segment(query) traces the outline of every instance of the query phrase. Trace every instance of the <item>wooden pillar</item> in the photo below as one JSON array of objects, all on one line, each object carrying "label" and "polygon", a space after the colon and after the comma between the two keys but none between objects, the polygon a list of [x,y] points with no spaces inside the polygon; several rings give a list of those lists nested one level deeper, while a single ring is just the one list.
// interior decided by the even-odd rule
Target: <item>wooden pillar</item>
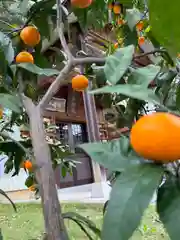
[{"label": "wooden pillar", "polygon": [[[86,91],[84,91],[83,94],[84,108],[85,112],[86,122],[88,134],[88,138],[89,142],[96,142],[100,141],[100,136],[98,124],[96,108],[94,96],[90,94]],[[106,181],[106,173],[104,168],[102,167],[92,159],[92,166],[94,181],[99,183],[103,181]],[[83,50],[86,56],[86,52],[88,52],[82,35],[80,35],[79,38],[80,38],[81,46],[81,50]],[[92,88],[92,83],[90,80],[89,83],[88,90],[91,90]],[[80,71],[83,75],[84,71],[84,67],[82,66],[80,66]]]},{"label": "wooden pillar", "polygon": [[[86,121],[88,134],[88,138],[89,142],[95,142],[100,141],[100,135],[99,130],[97,117],[96,108],[94,97],[94,96],[90,94],[86,91],[84,91],[83,94],[84,107],[85,111]],[[94,178],[94,181],[97,182],[106,181],[106,174],[104,168],[102,167],[92,159],[92,166]],[[89,86],[89,90],[91,89],[92,83],[90,82]]]}]

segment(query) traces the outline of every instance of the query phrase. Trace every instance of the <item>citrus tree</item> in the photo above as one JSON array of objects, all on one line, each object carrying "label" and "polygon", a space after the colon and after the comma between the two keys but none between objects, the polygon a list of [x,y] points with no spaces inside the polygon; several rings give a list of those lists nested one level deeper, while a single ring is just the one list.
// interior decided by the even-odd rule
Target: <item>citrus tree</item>
[{"label": "citrus tree", "polygon": [[[177,222],[179,211],[179,199],[180,195],[179,180],[179,123],[179,79],[178,75],[179,71],[178,46],[175,42],[179,37],[176,24],[176,16],[171,14],[165,15],[161,7],[165,2],[150,1],[148,9],[142,7],[131,8],[127,7],[124,14],[122,12],[122,5],[110,1],[109,10],[116,16],[111,16],[111,22],[113,30],[116,31],[117,41],[111,47],[109,51],[111,55],[107,57],[104,66],[95,69],[95,79],[97,86],[100,75],[104,80],[104,87],[101,80],[101,88],[92,90],[91,93],[97,95],[101,95],[106,102],[108,107],[115,109],[112,119],[108,116],[108,122],[115,122],[116,129],[126,126],[130,129],[125,135],[121,135],[120,138],[104,143],[85,144],[81,146],[93,159],[115,174],[115,180],[113,179],[112,190],[106,213],[105,213],[101,237],[103,239],[130,239],[133,233],[140,223],[142,215],[149,204],[155,191],[157,191],[157,197],[156,208],[161,220],[165,227],[171,239],[178,239],[178,234],[179,230]],[[137,67],[136,60],[148,55],[152,61],[148,66],[142,67]],[[172,8],[170,3],[166,2],[166,6],[174,15],[174,8],[178,7],[175,3]],[[146,50],[145,45],[151,46],[151,51],[147,51],[142,54],[138,52],[142,49]],[[117,27],[116,18],[120,11],[122,16],[118,16],[118,22],[121,25]],[[153,109],[154,113],[148,114],[148,106]],[[169,40],[170,33],[178,38]],[[166,30],[167,21],[173,23],[173,26],[168,25]],[[124,1],[124,6],[128,3]]]},{"label": "citrus tree", "polygon": [[[174,161],[179,159],[180,124],[178,115],[179,107],[179,92],[178,69],[174,68],[175,64],[174,57],[177,49],[168,44],[167,35],[158,35],[157,40],[152,30],[161,24],[162,11],[158,22],[154,20],[159,13],[159,4],[154,11],[155,1],[150,0],[149,9],[140,1],[124,0],[120,1],[88,0],[57,1],[51,0],[31,1],[26,0],[11,2],[1,1],[2,16],[0,37],[1,47],[1,106],[12,110],[10,126],[14,123],[26,124],[26,128],[21,131],[25,136],[24,141],[16,141],[10,137],[7,126],[1,130],[1,151],[9,155],[8,164],[15,168],[15,174],[17,174],[21,166],[28,170],[30,181],[29,186],[38,187],[42,201],[46,234],[47,239],[65,240],[69,238],[62,218],[72,218],[72,215],[62,215],[57,195],[52,162],[53,158],[58,159],[64,151],[58,148],[52,152],[46,137],[46,130],[43,120],[43,112],[50,100],[61,86],[68,83],[66,78],[71,70],[76,66],[84,67],[84,75],[77,76],[72,79],[72,87],[77,91],[83,91],[88,86],[88,75],[93,76],[93,83],[101,88],[91,90],[91,94],[103,96],[103,102],[108,99],[108,105],[116,110],[114,120],[118,129],[121,125],[129,127],[129,132],[124,136],[106,143],[85,144],[80,147],[96,161],[113,172],[118,173],[112,188],[111,197],[104,220],[102,233],[85,219],[80,219],[97,233],[103,239],[129,239],[139,224],[143,213],[150,201],[155,190],[158,189],[157,210],[171,238],[176,240],[180,229],[176,224],[179,214],[178,206],[179,194],[179,163]],[[64,34],[65,27],[69,30],[69,17],[74,12],[85,35],[90,27],[97,31],[102,28],[114,33],[116,39],[107,42],[104,58],[91,57],[76,57],[72,54]],[[62,49],[55,55],[56,63],[63,56],[63,69],[52,68],[53,63],[43,55],[43,47],[42,43],[44,38],[51,38],[52,29],[46,26],[56,26]],[[39,98],[41,92],[38,86],[38,75],[57,76],[47,91],[43,93],[43,97]],[[136,63],[145,56],[151,56],[155,56],[154,62],[144,67],[139,67]],[[153,103],[159,113],[146,116],[145,104]],[[154,50],[142,53],[143,45],[148,41],[152,44]],[[166,176],[165,183],[159,187],[163,176]],[[170,48],[170,55],[164,47]],[[88,239],[93,239],[87,231]],[[77,222],[75,214],[73,220]],[[168,4],[168,10],[172,8]],[[150,24],[148,18],[150,14]],[[61,153],[57,154],[58,149]]]}]

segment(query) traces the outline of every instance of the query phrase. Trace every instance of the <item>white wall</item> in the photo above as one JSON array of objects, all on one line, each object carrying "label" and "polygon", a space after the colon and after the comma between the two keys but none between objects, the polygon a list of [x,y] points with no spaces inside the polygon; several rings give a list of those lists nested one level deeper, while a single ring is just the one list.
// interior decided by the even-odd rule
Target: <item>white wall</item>
[{"label": "white wall", "polygon": [[[4,156],[0,156],[0,189],[1,189],[5,191],[11,191],[27,189],[27,188],[24,184],[27,177],[27,176],[26,172],[22,169],[20,171],[18,176],[11,177],[11,176],[13,173],[13,171],[8,174],[4,174],[4,164],[6,160],[7,159],[1,160]],[[13,129],[14,131],[14,133],[12,135],[13,138],[17,140],[20,140],[20,134],[18,129],[16,125]]]},{"label": "white wall", "polygon": [[24,170],[20,170],[20,172],[18,176],[11,177],[11,176],[13,172],[12,172],[8,174],[4,174],[4,175],[0,177],[0,189],[1,189],[6,192],[6,191],[10,191],[23,190],[28,188],[25,185],[25,181],[27,177],[27,175],[25,171]]}]

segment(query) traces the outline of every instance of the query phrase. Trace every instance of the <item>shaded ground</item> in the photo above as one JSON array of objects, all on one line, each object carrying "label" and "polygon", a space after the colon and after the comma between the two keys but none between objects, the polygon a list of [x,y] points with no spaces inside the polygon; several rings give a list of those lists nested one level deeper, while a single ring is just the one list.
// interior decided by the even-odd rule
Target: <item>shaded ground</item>
[{"label": "shaded ground", "polygon": [[[12,208],[8,205],[3,205],[3,203],[0,207],[0,228],[3,230],[4,240],[35,240],[41,239],[43,232],[43,220],[41,212],[41,208],[39,204],[23,204],[17,205],[18,209],[18,213],[14,213]],[[150,206],[146,212],[141,225],[131,239],[132,240],[156,240],[169,239],[164,230],[162,226],[159,222],[153,206]],[[63,204],[63,212],[74,211],[83,215],[94,221],[99,228],[102,223],[102,204]],[[83,240],[88,239],[82,232],[77,225],[67,220],[66,222],[71,240]]]}]

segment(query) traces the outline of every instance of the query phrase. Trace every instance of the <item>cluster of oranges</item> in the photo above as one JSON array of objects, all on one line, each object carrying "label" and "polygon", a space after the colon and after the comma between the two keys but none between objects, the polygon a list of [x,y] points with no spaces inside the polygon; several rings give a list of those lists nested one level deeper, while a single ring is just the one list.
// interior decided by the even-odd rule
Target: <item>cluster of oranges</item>
[{"label": "cluster of oranges", "polygon": [[123,5],[118,2],[113,2],[115,1],[111,2],[108,4],[108,8],[110,12],[111,10],[115,15],[116,19],[116,23],[119,27],[120,26],[125,24],[125,20],[123,18]]},{"label": "cluster of oranges", "polygon": [[[24,44],[28,46],[29,47],[35,47],[40,42],[41,38],[40,34],[37,28],[33,26],[26,26],[25,29],[24,27],[20,33],[20,37]],[[16,57],[15,61],[17,62],[15,63],[34,63],[34,59],[32,54],[27,51],[21,51]]]},{"label": "cluster of oranges", "polygon": [[167,163],[172,162],[180,159],[180,118],[176,116],[169,113],[161,112],[157,112],[159,113],[154,113],[141,117],[133,126],[130,133],[130,141],[133,148],[138,155],[146,159],[156,161],[154,162]]},{"label": "cluster of oranges", "polygon": [[[33,26],[26,26],[20,33],[20,37],[21,39],[27,46],[32,47],[36,46],[40,41],[41,37],[40,38],[40,34],[37,28]],[[72,88],[76,91],[81,91],[85,90],[88,86],[88,79],[83,75],[76,75],[72,80]],[[32,54],[27,51],[21,51],[16,57],[16,63],[34,63],[34,59],[32,55]],[[21,135],[26,137],[29,136],[30,136],[28,131],[21,131]],[[80,0],[79,3],[85,4],[86,1],[82,2],[84,1]],[[78,3],[78,1],[73,1],[74,5],[76,3],[74,2]],[[82,5],[81,6],[82,8]]]},{"label": "cluster of oranges", "polygon": [[112,11],[113,11],[114,14],[118,15],[122,13],[122,4],[118,3],[120,2],[114,2],[114,1],[108,4],[108,9]]},{"label": "cluster of oranges", "polygon": [[[145,22],[141,21],[136,24],[136,28],[138,32],[138,44],[141,45],[145,43],[145,38],[142,31],[143,31],[144,27],[144,23]],[[122,25],[125,24],[125,20],[124,20],[121,18],[117,18],[117,23],[118,25]],[[114,49],[116,49],[120,46],[122,46],[122,39],[119,40],[121,41],[116,42],[114,45]]]},{"label": "cluster of oranges", "polygon": [[144,22],[143,21],[139,21],[136,25],[136,28],[138,32],[139,37],[138,38],[138,44],[141,45],[145,43],[145,37],[144,37],[142,32],[144,28]]}]

